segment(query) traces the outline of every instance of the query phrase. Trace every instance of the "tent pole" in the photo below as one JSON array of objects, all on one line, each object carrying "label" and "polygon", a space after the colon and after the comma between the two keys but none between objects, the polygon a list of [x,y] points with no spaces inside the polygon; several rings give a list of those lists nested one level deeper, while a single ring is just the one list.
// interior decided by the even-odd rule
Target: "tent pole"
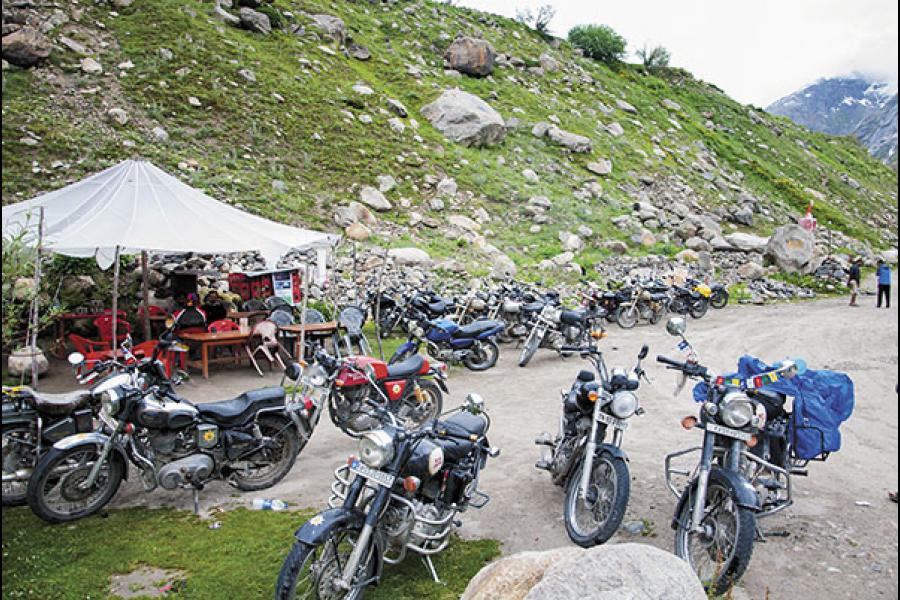
[{"label": "tent pole", "polygon": [[112,334],[111,345],[114,357],[117,349],[118,306],[120,266],[120,246],[115,246],[114,263],[113,284],[112,299]]},{"label": "tent pole", "polygon": [[302,286],[301,317],[300,319],[301,327],[297,360],[302,362],[305,358],[305,351],[306,315],[308,303],[309,283],[309,262],[304,262]]},{"label": "tent pole", "polygon": [[[35,294],[32,300],[31,312],[30,339],[28,342],[32,353],[36,353],[39,327],[39,294],[42,275],[41,264],[41,257],[44,221],[44,207],[40,207],[39,212],[38,237],[35,258]],[[33,358],[31,364],[31,383],[34,388],[37,388],[39,375],[37,361]]]},{"label": "tent pole", "polygon": [[379,351],[379,355],[382,361],[384,360],[384,353],[382,341],[382,336],[380,327],[381,319],[381,308],[382,284],[387,261],[387,250],[385,250],[381,267],[378,278],[376,289],[375,323],[376,339]]},{"label": "tent pole", "polygon": [[148,259],[148,254],[147,250],[142,250],[141,257],[142,281],[142,298],[144,311],[143,320],[144,340],[150,340],[152,333],[150,321],[149,304],[149,288]]}]

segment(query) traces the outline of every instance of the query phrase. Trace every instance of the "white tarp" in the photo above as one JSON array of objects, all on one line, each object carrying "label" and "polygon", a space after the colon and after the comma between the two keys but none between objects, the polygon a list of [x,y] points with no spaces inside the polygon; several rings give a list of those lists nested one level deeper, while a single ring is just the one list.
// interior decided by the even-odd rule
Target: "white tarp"
[{"label": "white tarp", "polygon": [[322,248],[336,244],[336,236],[280,224],[231,207],[187,185],[146,161],[127,160],[74,184],[26,201],[2,207],[2,232],[5,237],[29,228],[29,236],[36,236],[40,207],[44,209],[44,247],[57,253],[80,257],[95,257],[103,269],[112,263],[117,245],[121,253],[135,254],[141,251],[215,253],[259,251],[271,268],[280,257],[293,249]]}]

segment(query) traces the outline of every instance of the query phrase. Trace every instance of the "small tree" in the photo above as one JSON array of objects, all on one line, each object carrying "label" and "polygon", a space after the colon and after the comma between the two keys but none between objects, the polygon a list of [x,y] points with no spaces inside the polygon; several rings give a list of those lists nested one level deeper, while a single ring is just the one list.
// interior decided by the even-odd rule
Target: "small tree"
[{"label": "small tree", "polygon": [[657,46],[651,49],[645,46],[636,51],[637,56],[642,62],[645,67],[651,70],[654,70],[668,67],[670,62],[671,56],[670,52],[663,46]]},{"label": "small tree", "polygon": [[539,7],[535,14],[529,9],[517,10],[516,15],[516,20],[531,27],[544,36],[549,34],[549,26],[556,14],[556,10],[551,4],[546,4]]},{"label": "small tree", "polygon": [[625,54],[627,45],[626,40],[609,26],[603,25],[578,25],[568,32],[568,40],[577,48],[581,49],[586,56],[603,62],[610,63],[621,61]]}]

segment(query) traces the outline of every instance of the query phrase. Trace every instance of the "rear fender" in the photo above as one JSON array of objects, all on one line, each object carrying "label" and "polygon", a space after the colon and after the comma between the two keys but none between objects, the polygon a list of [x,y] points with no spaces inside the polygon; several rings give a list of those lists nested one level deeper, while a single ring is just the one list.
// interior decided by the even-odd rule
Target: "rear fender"
[{"label": "rear fender", "polygon": [[[53,444],[53,451],[61,452],[84,446],[95,446],[101,448],[107,443],[110,437],[97,431],[88,433],[80,433],[69,436]],[[123,446],[116,441],[112,447],[108,460],[120,460],[122,465],[123,478],[127,480],[128,476],[128,456]]]},{"label": "rear fender", "polygon": [[498,326],[485,332],[478,336],[477,340],[487,340],[492,338],[502,332],[506,328],[502,326]]},{"label": "rear fender", "polygon": [[[759,498],[753,486],[741,475],[732,471],[722,469],[718,467],[713,467],[710,473],[709,482],[721,484],[730,489],[733,497],[740,507],[758,512],[760,509]],[[678,517],[681,513],[685,503],[689,501],[697,487],[697,479],[695,478],[681,495],[677,504],[672,522],[672,529],[678,529]]]}]

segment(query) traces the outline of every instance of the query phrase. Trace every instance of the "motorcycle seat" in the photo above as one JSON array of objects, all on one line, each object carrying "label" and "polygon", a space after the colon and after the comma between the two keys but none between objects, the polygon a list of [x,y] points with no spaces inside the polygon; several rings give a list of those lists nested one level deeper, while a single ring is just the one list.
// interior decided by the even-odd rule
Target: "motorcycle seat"
[{"label": "motorcycle seat", "polygon": [[[439,423],[438,430],[442,429],[455,436],[483,436],[487,428],[487,424],[484,419],[467,412],[460,412]],[[439,438],[434,441],[442,448],[447,462],[453,463],[457,462],[472,451],[476,444],[468,439],[448,438]]]},{"label": "motorcycle seat", "polygon": [[453,335],[454,338],[475,338],[493,329],[502,328],[504,323],[496,320],[479,320],[459,328]]},{"label": "motorcycle seat", "polygon": [[202,403],[195,405],[200,415],[220,425],[230,426],[243,424],[250,420],[259,409],[285,406],[285,390],[279,386],[274,386],[246,392],[232,399],[209,403]]},{"label": "motorcycle seat", "polygon": [[403,378],[408,377],[417,373],[422,369],[425,359],[422,355],[417,354],[401,362],[388,365],[387,369],[389,378]]},{"label": "motorcycle seat", "polygon": [[663,293],[651,293],[651,299],[658,302],[659,301],[665,300],[667,298],[667,294]]},{"label": "motorcycle seat", "polygon": [[22,390],[30,396],[30,403],[38,412],[48,416],[65,416],[77,409],[87,405],[91,397],[90,391],[84,390],[78,390],[70,392],[54,394],[38,392],[26,387]]},{"label": "motorcycle seat", "polygon": [[532,313],[539,312],[544,308],[544,303],[539,301],[535,301],[522,305],[521,309],[523,313]]},{"label": "motorcycle seat", "polygon": [[561,314],[560,319],[562,323],[573,325],[578,325],[582,323],[588,314],[588,310],[564,310]]}]

